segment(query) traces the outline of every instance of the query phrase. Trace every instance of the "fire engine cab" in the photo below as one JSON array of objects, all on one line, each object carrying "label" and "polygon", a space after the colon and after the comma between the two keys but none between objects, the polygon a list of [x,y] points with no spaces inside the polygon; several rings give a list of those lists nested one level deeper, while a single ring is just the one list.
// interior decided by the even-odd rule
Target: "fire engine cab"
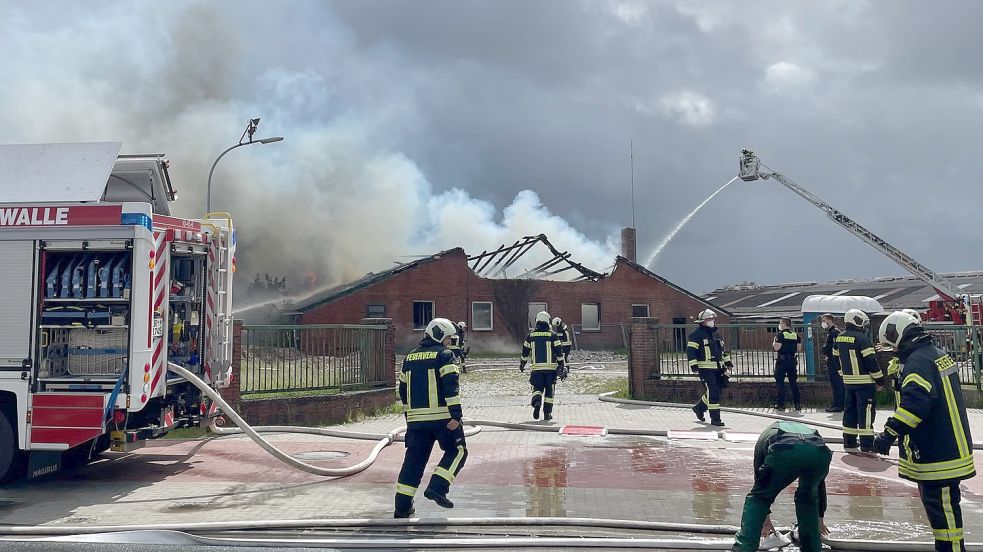
[{"label": "fire engine cab", "polygon": [[204,424],[216,412],[196,387],[167,371],[167,362],[181,364],[217,388],[227,384],[231,373],[231,286],[234,270],[235,236],[231,215],[212,212],[199,221],[171,216],[170,203],[177,197],[168,176],[168,162],[163,155],[120,155],[121,143],[0,145],[0,330],[0,478],[12,478],[26,471],[30,479],[59,470],[64,455],[86,458],[110,448],[126,452],[175,428]]}]

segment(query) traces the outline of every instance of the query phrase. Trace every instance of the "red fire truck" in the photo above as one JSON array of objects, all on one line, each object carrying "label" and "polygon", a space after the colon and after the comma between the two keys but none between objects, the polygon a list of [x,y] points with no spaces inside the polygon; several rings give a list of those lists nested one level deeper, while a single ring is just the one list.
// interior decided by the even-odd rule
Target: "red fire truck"
[{"label": "red fire truck", "polygon": [[175,428],[204,424],[215,410],[194,386],[166,371],[168,361],[185,366],[217,388],[228,384],[231,372],[231,299],[236,241],[231,216],[214,212],[199,220],[171,217],[170,203],[176,199],[164,155],[120,155],[120,143],[85,143],[0,146],[0,365],[0,477],[9,479],[24,472],[32,478],[58,471],[66,454],[85,458],[108,449],[128,451]]}]

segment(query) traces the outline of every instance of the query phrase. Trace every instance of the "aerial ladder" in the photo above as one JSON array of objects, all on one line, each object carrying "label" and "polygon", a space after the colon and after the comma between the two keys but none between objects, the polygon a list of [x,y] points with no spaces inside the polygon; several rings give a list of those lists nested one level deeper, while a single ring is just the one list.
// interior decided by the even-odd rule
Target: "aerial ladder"
[{"label": "aerial ladder", "polygon": [[981,324],[981,306],[978,301],[974,304],[969,295],[962,293],[960,289],[944,278],[896,247],[892,245],[816,196],[784,175],[770,170],[751,149],[743,149],[739,164],[739,172],[738,177],[745,181],[765,180],[772,178],[823,211],[827,217],[886,256],[929,285],[936,291],[939,299],[930,301],[926,321],[947,322],[958,325],[967,324]]}]

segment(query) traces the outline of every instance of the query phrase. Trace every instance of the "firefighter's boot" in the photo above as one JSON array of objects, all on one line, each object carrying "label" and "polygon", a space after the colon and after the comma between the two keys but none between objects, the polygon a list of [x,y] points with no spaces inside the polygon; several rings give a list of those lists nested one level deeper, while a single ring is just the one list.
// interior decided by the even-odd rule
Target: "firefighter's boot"
[{"label": "firefighter's boot", "polygon": [[542,405],[542,393],[536,392],[533,396],[531,402],[533,409],[533,413],[532,415],[534,420],[538,420],[540,416],[540,409]]},{"label": "firefighter's boot", "polygon": [[435,491],[428,488],[425,490],[424,495],[427,499],[434,501],[437,505],[443,508],[453,508],[455,504],[444,495],[439,494]]}]

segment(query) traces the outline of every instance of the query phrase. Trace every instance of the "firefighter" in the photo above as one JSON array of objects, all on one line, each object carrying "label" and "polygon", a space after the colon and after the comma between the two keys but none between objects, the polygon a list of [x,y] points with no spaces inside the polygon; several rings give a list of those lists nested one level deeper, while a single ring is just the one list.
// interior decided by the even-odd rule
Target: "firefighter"
[{"label": "firefighter", "polygon": [[947,354],[933,344],[933,337],[926,332],[918,318],[898,310],[883,321],[879,331],[879,341],[897,351],[901,365],[901,405],[887,421],[883,432],[877,435],[874,445],[878,453],[887,454],[895,441],[899,441],[899,476],[918,484],[922,502],[933,531],[936,551],[965,551],[961,510],[959,482],[975,476],[972,438],[956,364]]},{"label": "firefighter", "polygon": [[831,407],[825,408],[826,412],[842,412],[844,408],[844,399],[845,391],[842,376],[840,370],[839,358],[833,355],[836,337],[840,335],[840,330],[836,325],[835,320],[832,314],[828,313],[821,316],[821,326],[826,332],[826,340],[822,349],[823,356],[825,357],[833,396],[833,403]]},{"label": "firefighter", "polygon": [[706,391],[692,409],[700,422],[705,422],[705,413],[709,411],[712,426],[724,426],[720,414],[720,391],[722,386],[726,384],[726,370],[733,367],[729,355],[724,349],[724,343],[717,335],[715,324],[716,313],[708,308],[698,314],[699,327],[688,336],[687,349],[687,356],[691,370],[698,373]]},{"label": "firefighter", "polygon": [[531,372],[529,381],[533,388],[531,403],[534,419],[538,420],[542,407],[543,419],[548,422],[552,419],[555,386],[557,378],[563,380],[568,376],[561,340],[550,328],[550,315],[542,310],[536,316],[536,325],[533,331],[528,334],[523,344],[519,370],[524,373],[528,362]]},{"label": "firefighter", "polygon": [[406,356],[399,377],[398,391],[407,424],[405,435],[405,455],[396,486],[394,518],[409,518],[414,512],[413,501],[435,441],[444,453],[433,473],[423,496],[444,508],[453,508],[453,502],[446,498],[450,485],[463,467],[468,456],[462,424],[462,408],[459,394],[458,371],[453,354],[447,347],[456,332],[454,324],[447,319],[435,318],[426,326],[424,338],[417,347]]},{"label": "firefighter", "polygon": [[791,319],[782,317],[779,324],[778,332],[773,340],[773,348],[776,352],[775,374],[777,399],[774,409],[785,411],[785,379],[788,378],[795,410],[801,410],[801,405],[799,389],[797,385],[797,353],[801,351],[801,338],[792,328]]},{"label": "firefighter", "polygon": [[816,430],[797,422],[787,421],[778,421],[766,428],[758,438],[754,451],[754,485],[745,500],[740,529],[732,550],[740,552],[758,551],[763,530],[775,531],[769,517],[770,508],[781,491],[797,480],[798,484],[794,497],[796,515],[798,523],[800,549],[804,552],[819,552],[822,548],[819,536],[826,531],[823,519],[827,505],[825,481],[833,453]]},{"label": "firefighter", "polygon": [[869,324],[869,317],[860,309],[850,309],[844,314],[845,330],[835,340],[833,355],[838,358],[845,389],[845,407],[843,417],[843,430],[844,448],[857,448],[858,443],[862,452],[873,452],[873,424],[876,412],[875,397],[877,388],[883,384],[884,375],[877,363],[875,350],[863,329]]},{"label": "firefighter", "polygon": [[468,326],[465,321],[461,321],[456,324],[456,334],[452,339],[449,348],[453,353],[459,364],[461,373],[466,373],[466,359],[468,352],[466,331]]},{"label": "firefighter", "polygon": [[[889,359],[886,373],[887,377],[891,380],[895,403],[895,409],[900,408],[901,400],[901,380],[900,375],[903,368],[897,353]],[[920,323],[922,322],[920,314],[913,309],[901,309],[901,311],[912,316]],[[876,347],[880,350],[894,350],[885,344],[879,341]]]},{"label": "firefighter", "polygon": [[551,323],[553,331],[556,333],[561,340],[563,355],[567,365],[569,368],[570,354],[572,347],[572,333],[566,324],[562,321],[560,317],[553,318]]}]

